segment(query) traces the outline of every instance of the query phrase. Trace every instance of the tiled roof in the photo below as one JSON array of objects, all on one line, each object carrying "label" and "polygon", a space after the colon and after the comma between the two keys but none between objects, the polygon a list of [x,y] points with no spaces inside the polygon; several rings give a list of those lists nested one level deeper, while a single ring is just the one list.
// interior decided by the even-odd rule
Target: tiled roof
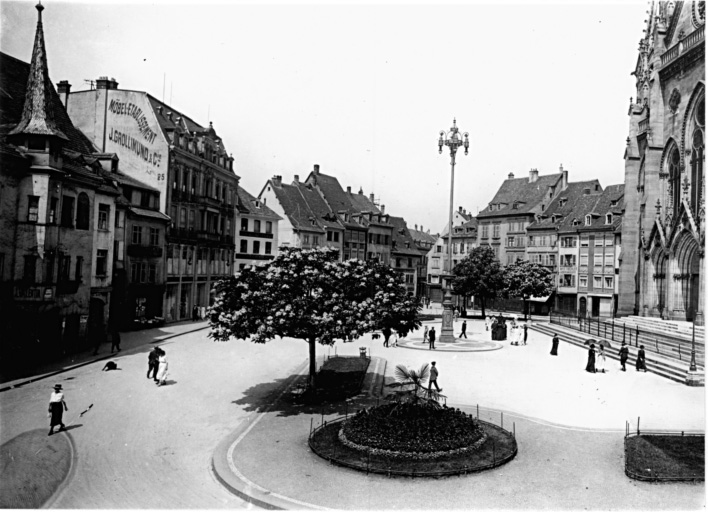
[{"label": "tiled roof", "polygon": [[[586,213],[592,213],[590,226],[585,225],[585,215],[581,220],[581,226],[578,227],[578,231],[614,230],[621,222],[621,214],[622,202],[624,195],[624,183],[617,185],[612,185],[607,187],[594,206],[591,212]],[[606,216],[608,213],[612,214],[612,223],[606,224]],[[614,202],[616,206],[612,206]]]},{"label": "tiled roof", "polygon": [[[162,130],[165,135],[176,128],[189,130],[190,132],[205,133],[211,130],[216,138],[216,134],[212,127],[206,128],[184,114],[178,111],[171,106],[166,104],[147,93],[145,93],[152,107],[155,112],[155,116]],[[172,114],[171,119],[167,115],[170,111]],[[176,121],[179,117],[181,122]],[[157,111],[162,110],[161,114]]]},{"label": "tiled roof", "polygon": [[364,193],[360,191],[359,193],[345,192],[346,196],[347,195],[352,206],[357,212],[365,212],[370,211],[376,213],[380,213],[380,209],[372,202],[370,200]]},{"label": "tiled roof", "polygon": [[129,209],[130,212],[136,215],[144,217],[153,218],[165,221],[171,221],[170,217],[158,211],[150,210],[142,208],[131,206]]},{"label": "tiled roof", "polygon": [[[237,193],[239,200],[238,208],[241,213],[261,216],[262,217],[271,218],[277,220],[281,220],[281,217],[272,210],[265,204],[249,193],[239,185],[237,188]],[[256,202],[258,202],[260,206],[256,207]]]},{"label": "tiled roof", "polygon": [[326,201],[332,210],[336,213],[343,211],[350,213],[356,213],[357,211],[350,200],[348,195],[341,186],[336,177],[331,176],[317,172],[312,172],[308,177],[307,182],[311,182],[319,188]]},{"label": "tiled roof", "polygon": [[295,182],[292,186],[296,187],[315,216],[319,224],[324,227],[334,229],[343,229],[343,225],[339,222],[338,217],[329,207],[318,191],[309,185],[301,182]]},{"label": "tiled roof", "polygon": [[[569,183],[565,190],[561,191],[550,203],[541,216],[527,227],[529,231],[554,229],[572,222],[573,218],[584,218],[587,208],[593,208],[601,194],[602,190],[599,181],[596,179],[587,181]],[[597,186],[600,191],[595,191]],[[589,194],[585,193],[589,190]],[[554,222],[554,215],[556,218]]]},{"label": "tiled roof", "polygon": [[411,235],[416,242],[426,242],[434,244],[439,236],[435,235],[431,235],[430,233],[414,229],[408,229]]},{"label": "tiled roof", "polygon": [[[26,94],[27,84],[30,73],[30,64],[4,53],[0,52],[0,105],[0,125],[8,128],[17,126],[21,121]],[[48,87],[50,91],[51,105],[53,109],[55,126],[69,139],[64,143],[65,148],[87,155],[92,153],[95,149],[93,145],[85,135],[74,127],[53,85],[50,83]]]},{"label": "tiled roof", "polygon": [[[544,175],[539,176],[535,182],[529,183],[529,177],[508,179],[503,182],[500,188],[490,203],[494,205],[502,203],[502,207],[499,211],[495,209],[491,211],[487,207],[477,215],[477,218],[482,218],[532,213],[533,211],[537,211],[539,206],[547,196],[549,187],[554,186],[559,186],[562,178],[562,173],[556,173],[556,174]],[[512,205],[517,202],[518,209],[512,209]]]},{"label": "tiled roof", "polygon": [[[283,184],[277,185],[271,180],[269,182],[277,198],[290,222],[294,228],[299,229],[316,232],[324,232],[324,229],[316,221],[316,216],[311,210],[297,187],[292,185]],[[315,219],[315,224],[312,223],[312,219]]]},{"label": "tiled roof", "polygon": [[107,173],[109,179],[115,179],[118,183],[136,188],[158,192],[160,192],[160,190],[137,179],[127,175],[120,172],[115,173]]},{"label": "tiled roof", "polygon": [[[393,225],[392,240],[396,242],[395,247],[391,253],[415,256],[419,256],[420,252],[415,245],[415,241],[409,232],[405,220],[401,217],[389,216],[390,223]],[[410,247],[405,247],[407,242]]]}]

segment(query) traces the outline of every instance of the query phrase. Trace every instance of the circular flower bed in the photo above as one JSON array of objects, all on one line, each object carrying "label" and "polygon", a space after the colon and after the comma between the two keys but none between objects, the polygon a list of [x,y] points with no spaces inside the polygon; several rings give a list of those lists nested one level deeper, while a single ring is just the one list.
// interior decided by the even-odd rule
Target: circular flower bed
[{"label": "circular flower bed", "polygon": [[457,409],[444,407],[440,408],[424,407],[419,405],[393,403],[365,409],[355,415],[341,427],[338,436],[341,443],[352,449],[395,458],[416,459],[432,459],[471,452],[483,444],[487,436],[478,423],[469,415]]}]

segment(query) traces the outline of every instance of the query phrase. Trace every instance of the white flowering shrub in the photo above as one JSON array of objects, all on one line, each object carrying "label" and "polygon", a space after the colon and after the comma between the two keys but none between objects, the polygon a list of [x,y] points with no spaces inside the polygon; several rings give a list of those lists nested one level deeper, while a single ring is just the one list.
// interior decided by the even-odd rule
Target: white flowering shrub
[{"label": "white flowering shrub", "polygon": [[386,335],[394,331],[403,337],[420,326],[418,300],[407,292],[401,277],[395,270],[377,262],[357,260],[338,261],[339,251],[331,248],[302,249],[298,248],[282,248],[277,257],[265,266],[245,268],[236,275],[216,284],[216,299],[208,313],[211,328],[210,337],[218,341],[226,341],[231,338],[248,339],[256,343],[264,343],[278,336],[302,339],[310,344],[310,374],[314,377],[314,344],[331,345],[338,340],[350,342],[369,332],[380,330]]}]

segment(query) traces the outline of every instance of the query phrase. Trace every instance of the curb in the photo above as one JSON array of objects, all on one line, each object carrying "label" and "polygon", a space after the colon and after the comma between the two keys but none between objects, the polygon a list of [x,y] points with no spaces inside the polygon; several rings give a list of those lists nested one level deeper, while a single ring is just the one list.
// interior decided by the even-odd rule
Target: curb
[{"label": "curb", "polygon": [[[2,392],[17,388],[35,382],[58,375],[59,374],[89,365],[94,363],[112,358],[115,354],[108,354],[104,356],[99,356],[95,359],[94,359],[73,365],[36,377],[31,377],[26,380],[16,384],[10,385],[0,388],[0,392]],[[209,328],[209,325],[178,333],[172,334],[159,339],[160,340],[152,340],[146,344],[151,344],[156,342],[161,342],[180,336]]]},{"label": "curb", "polygon": [[68,439],[71,453],[71,464],[68,472],[63,481],[59,485],[53,494],[42,504],[40,508],[45,509],[52,508],[56,502],[62,495],[68,484],[72,481],[76,471],[77,463],[77,450],[73,438],[69,432],[63,432]]}]

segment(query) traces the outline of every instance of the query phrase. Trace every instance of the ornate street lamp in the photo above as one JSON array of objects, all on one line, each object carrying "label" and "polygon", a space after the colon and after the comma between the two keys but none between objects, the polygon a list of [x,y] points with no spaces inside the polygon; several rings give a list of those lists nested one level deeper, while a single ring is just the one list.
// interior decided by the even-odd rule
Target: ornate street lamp
[{"label": "ornate street lamp", "polygon": [[[443,151],[443,146],[449,147],[451,159],[451,180],[449,214],[448,243],[448,273],[452,278],[452,251],[453,217],[454,179],[455,161],[457,149],[463,145],[466,155],[468,154],[469,144],[468,133],[460,134],[459,130],[456,125],[456,119],[453,119],[453,125],[449,132],[441,131],[438,143],[440,155]],[[440,342],[455,342],[453,321],[451,286],[449,284],[445,289],[443,304],[442,328],[440,335]]]}]

